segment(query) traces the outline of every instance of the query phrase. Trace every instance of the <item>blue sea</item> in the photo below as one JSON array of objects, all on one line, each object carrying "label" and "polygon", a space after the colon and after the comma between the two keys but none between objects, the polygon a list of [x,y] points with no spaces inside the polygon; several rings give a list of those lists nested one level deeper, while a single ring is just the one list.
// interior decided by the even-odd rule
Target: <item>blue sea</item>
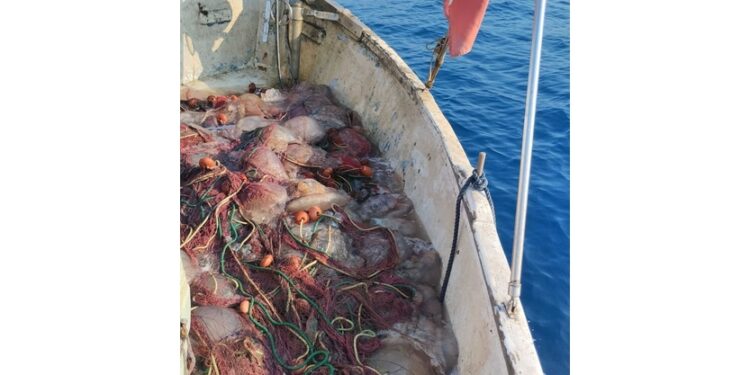
[{"label": "blue sea", "polygon": [[[551,375],[569,374],[569,49],[569,1],[549,0],[544,35],[528,211],[522,282],[522,300],[544,371]],[[510,260],[512,249],[518,175],[534,7],[534,0],[509,0],[505,1],[491,1],[473,50],[467,55],[457,58],[446,58],[432,92],[473,163],[479,151],[488,152],[486,171],[496,209],[498,228],[506,256]],[[387,1],[383,0],[339,0],[395,49],[420,77],[426,77],[431,56],[431,46],[447,29],[440,0]]]}]

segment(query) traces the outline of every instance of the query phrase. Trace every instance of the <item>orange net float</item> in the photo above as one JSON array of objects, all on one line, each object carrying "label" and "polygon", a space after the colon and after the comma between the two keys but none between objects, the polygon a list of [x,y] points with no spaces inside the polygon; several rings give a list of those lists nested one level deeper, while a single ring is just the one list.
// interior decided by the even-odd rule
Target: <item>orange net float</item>
[{"label": "orange net float", "polygon": [[217,122],[219,125],[223,125],[227,124],[229,120],[227,115],[223,113],[219,113],[216,117]]},{"label": "orange net float", "polygon": [[199,105],[199,100],[196,98],[190,98],[189,100],[188,98],[187,104],[189,109],[198,109]]},{"label": "orange net float", "polygon": [[331,178],[331,177],[333,174],[333,169],[329,167],[326,168],[321,171],[321,175],[327,178]]},{"label": "orange net float", "polygon": [[213,159],[209,157],[204,157],[199,160],[199,165],[202,169],[211,170],[215,169],[217,166],[217,162]]},{"label": "orange net float", "polygon": [[272,254],[266,254],[262,259],[259,264],[262,267],[268,267],[272,264],[274,259]]},{"label": "orange net float", "polygon": [[239,304],[238,308],[239,312],[243,313],[241,314],[246,314],[249,312],[249,308],[250,304],[248,300],[244,300]]},{"label": "orange net float", "polygon": [[323,211],[322,210],[319,206],[313,206],[309,208],[307,212],[310,220],[315,221],[317,221],[320,217]]},{"label": "orange net float", "polygon": [[293,256],[295,255],[288,257],[287,262],[288,264],[292,271],[293,270],[297,270],[301,268],[302,262],[299,256]]},{"label": "orange net float", "polygon": [[219,108],[225,105],[227,101],[227,97],[225,96],[219,96],[209,95],[207,98],[207,103],[213,108]]},{"label": "orange net float", "polygon": [[309,222],[310,217],[306,211],[299,211],[295,213],[294,218],[295,223],[299,225],[305,224],[305,223]]},{"label": "orange net float", "polygon": [[360,167],[360,172],[363,176],[367,177],[371,177],[373,176],[373,172],[372,168],[366,165],[364,165]]}]

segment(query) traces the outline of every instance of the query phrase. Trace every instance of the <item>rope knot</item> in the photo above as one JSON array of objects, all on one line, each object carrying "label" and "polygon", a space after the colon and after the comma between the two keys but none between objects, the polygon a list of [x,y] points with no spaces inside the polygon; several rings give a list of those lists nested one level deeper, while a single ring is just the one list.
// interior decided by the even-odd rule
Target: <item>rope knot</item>
[{"label": "rope knot", "polygon": [[472,176],[470,178],[471,182],[471,186],[475,189],[481,191],[485,190],[488,186],[488,182],[484,174],[480,176],[479,177],[478,173],[476,169],[472,172]]}]

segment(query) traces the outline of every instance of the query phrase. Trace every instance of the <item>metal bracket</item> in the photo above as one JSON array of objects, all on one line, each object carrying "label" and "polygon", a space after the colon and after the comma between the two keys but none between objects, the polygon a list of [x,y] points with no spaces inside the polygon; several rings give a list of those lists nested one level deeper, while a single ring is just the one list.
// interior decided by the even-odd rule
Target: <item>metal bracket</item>
[{"label": "metal bracket", "polygon": [[506,311],[511,318],[513,318],[517,315],[515,315],[518,304],[518,299],[513,298],[515,299],[511,299],[506,303],[505,308]]},{"label": "metal bracket", "polygon": [[425,82],[425,87],[429,89],[432,88],[437,75],[439,70],[443,63],[445,54],[448,49],[448,45],[447,41],[448,35],[446,34],[445,36],[437,40],[436,44],[433,50],[432,60],[430,65],[427,79]]},{"label": "metal bracket", "polygon": [[312,17],[324,20],[337,21],[339,20],[339,16],[337,13],[321,11],[305,8],[303,12],[304,17],[305,16],[312,16]]},{"label": "metal bracket", "polygon": [[207,26],[213,26],[215,25],[229,23],[232,17],[232,13],[231,9],[227,8],[221,9],[206,9],[205,6],[199,3],[198,5],[199,9],[199,24]]},{"label": "metal bracket", "polygon": [[511,281],[509,284],[509,295],[510,299],[506,302],[506,311],[508,312],[509,316],[514,317],[517,308],[519,304],[520,299],[521,285],[520,281]]},{"label": "metal bracket", "polygon": [[306,37],[313,42],[317,44],[321,44],[326,35],[325,30],[315,27],[305,22],[302,29],[302,34]]}]

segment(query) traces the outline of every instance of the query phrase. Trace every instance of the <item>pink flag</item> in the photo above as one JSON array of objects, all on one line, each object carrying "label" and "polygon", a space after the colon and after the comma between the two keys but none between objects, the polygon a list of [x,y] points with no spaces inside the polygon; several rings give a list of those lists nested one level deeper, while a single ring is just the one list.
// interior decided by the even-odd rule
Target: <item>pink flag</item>
[{"label": "pink flag", "polygon": [[444,0],[444,12],[449,24],[448,41],[450,56],[460,56],[470,52],[477,35],[487,7],[489,0]]}]

